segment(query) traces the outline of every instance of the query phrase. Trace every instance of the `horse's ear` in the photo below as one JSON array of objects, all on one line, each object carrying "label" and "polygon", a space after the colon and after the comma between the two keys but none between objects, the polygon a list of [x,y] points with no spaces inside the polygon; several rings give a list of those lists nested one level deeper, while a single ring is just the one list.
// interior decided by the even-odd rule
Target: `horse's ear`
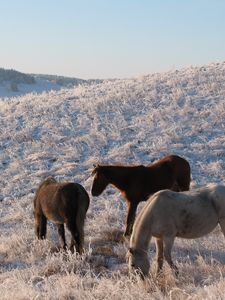
[{"label": "horse's ear", "polygon": [[99,167],[99,164],[93,164],[94,169],[93,170],[91,174],[92,176],[96,174],[97,170],[97,167]]},{"label": "horse's ear", "polygon": [[48,176],[45,181],[47,184],[54,183],[56,183],[57,182],[55,178],[52,176]]}]

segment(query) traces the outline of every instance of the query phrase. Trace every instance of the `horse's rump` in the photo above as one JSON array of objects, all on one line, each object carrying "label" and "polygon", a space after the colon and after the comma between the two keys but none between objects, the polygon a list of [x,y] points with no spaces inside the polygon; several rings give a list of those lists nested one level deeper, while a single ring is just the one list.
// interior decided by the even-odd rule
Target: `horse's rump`
[{"label": "horse's rump", "polygon": [[162,163],[164,163],[168,171],[167,170],[167,175],[171,177],[171,180],[173,183],[169,188],[176,191],[185,191],[189,190],[191,178],[191,170],[189,162],[183,158],[180,157],[175,155],[170,155],[172,156],[168,156],[163,159],[162,158]]},{"label": "horse's rump", "polygon": [[89,197],[86,191],[80,184],[76,183],[66,183],[59,188],[59,192],[61,196],[61,200],[65,210],[66,217],[70,216],[72,210],[75,215],[76,218],[78,213],[86,213],[87,210],[89,206],[89,201],[90,203]]}]

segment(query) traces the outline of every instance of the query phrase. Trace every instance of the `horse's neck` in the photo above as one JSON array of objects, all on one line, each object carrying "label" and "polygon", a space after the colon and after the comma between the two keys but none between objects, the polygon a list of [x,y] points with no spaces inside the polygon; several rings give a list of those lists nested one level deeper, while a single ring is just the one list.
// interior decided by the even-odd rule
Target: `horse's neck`
[{"label": "horse's neck", "polygon": [[111,166],[107,168],[106,169],[106,175],[107,179],[109,182],[110,183],[117,187],[118,189],[123,190],[125,186],[125,182],[127,179],[127,175],[129,171],[128,169],[127,171],[125,167],[117,167]]},{"label": "horse's neck", "polygon": [[134,226],[132,236],[131,235],[130,247],[137,250],[147,252],[148,250],[149,243],[151,238],[151,229],[148,223],[149,223],[148,212],[147,206],[145,206],[140,213],[137,218]]},{"label": "horse's neck", "polygon": [[139,252],[143,252],[147,253],[148,251],[148,247],[151,236],[151,234],[147,235],[145,235],[141,232],[136,232],[132,235],[130,243],[130,248],[131,248]]}]

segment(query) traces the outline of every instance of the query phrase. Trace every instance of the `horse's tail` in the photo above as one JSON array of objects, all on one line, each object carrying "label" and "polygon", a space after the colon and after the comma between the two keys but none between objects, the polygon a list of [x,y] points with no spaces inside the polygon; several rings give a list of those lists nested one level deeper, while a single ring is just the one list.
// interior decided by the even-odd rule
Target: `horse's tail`
[{"label": "horse's tail", "polygon": [[86,212],[89,206],[89,202],[90,202],[88,194],[86,191],[80,184],[76,183],[67,183],[60,188],[60,192],[63,206],[67,215],[69,215],[73,214],[74,217],[78,217],[76,216],[81,212],[81,208],[86,214]]},{"label": "horse's tail", "polygon": [[84,222],[86,217],[86,213],[89,207],[89,205],[90,201],[89,196],[85,189],[80,184],[76,183],[69,183],[65,185],[60,189],[61,195],[62,205],[66,219],[68,219],[72,221],[76,227],[78,229],[84,226]]},{"label": "horse's tail", "polygon": [[90,200],[88,194],[84,188],[80,185],[76,183],[69,183],[61,189],[61,194],[63,205],[65,209],[66,221],[69,230],[70,230],[76,244],[77,251],[80,253],[83,251],[84,235],[84,224],[86,216],[87,208],[88,210]]}]

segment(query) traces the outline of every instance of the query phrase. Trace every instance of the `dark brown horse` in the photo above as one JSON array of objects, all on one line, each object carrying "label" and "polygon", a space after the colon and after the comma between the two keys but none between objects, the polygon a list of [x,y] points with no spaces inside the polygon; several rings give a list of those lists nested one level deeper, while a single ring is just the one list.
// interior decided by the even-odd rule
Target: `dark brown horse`
[{"label": "dark brown horse", "polygon": [[53,177],[49,177],[39,186],[34,199],[34,205],[35,227],[36,234],[39,239],[44,239],[46,236],[47,219],[57,224],[60,240],[64,249],[68,248],[67,247],[65,236],[64,222],[65,223],[72,236],[71,241],[70,250],[73,251],[75,246],[77,252],[81,254],[83,250],[84,234],[84,223],[89,204],[89,196],[85,189],[79,183],[58,183]]},{"label": "dark brown horse", "polygon": [[128,212],[126,224],[125,236],[130,236],[131,234],[138,204],[142,201],[146,201],[150,195],[160,190],[166,189],[170,189],[174,191],[184,191],[189,190],[191,177],[190,172],[190,165],[186,160],[178,156],[173,155],[165,157],[153,164],[146,167],[142,165],[136,166],[109,166],[99,165],[94,169],[92,174],[95,175],[91,191],[93,196],[99,196],[110,183],[119,189],[127,202],[128,208]]}]

